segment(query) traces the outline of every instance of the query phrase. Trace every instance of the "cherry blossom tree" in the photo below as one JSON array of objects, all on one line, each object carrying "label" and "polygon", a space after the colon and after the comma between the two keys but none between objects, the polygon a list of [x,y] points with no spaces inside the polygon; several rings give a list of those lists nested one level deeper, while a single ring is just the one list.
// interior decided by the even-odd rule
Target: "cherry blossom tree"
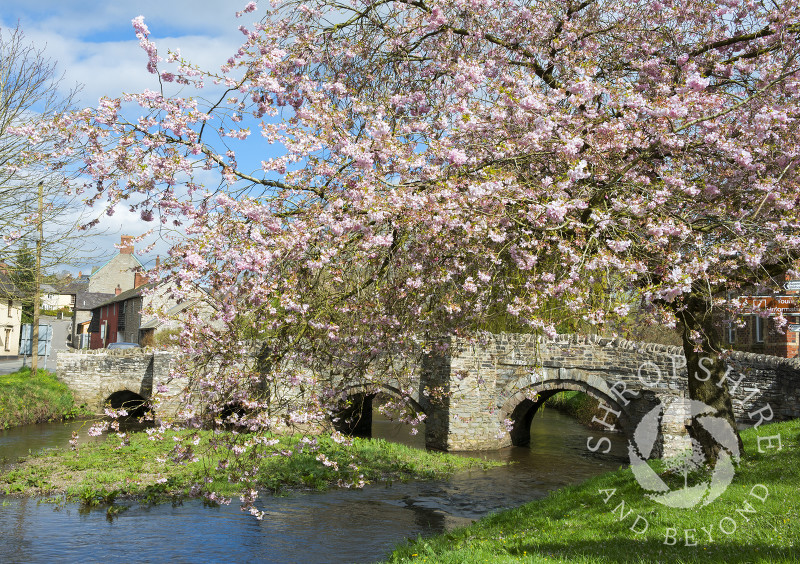
[{"label": "cherry blossom tree", "polygon": [[[84,174],[92,178],[93,199],[111,205],[138,193],[143,219],[185,224],[188,238],[172,250],[169,274],[178,288],[194,282],[209,285],[220,306],[216,323],[188,319],[181,344],[209,367],[193,375],[216,418],[232,405],[248,406],[241,418],[251,429],[319,420],[347,387],[368,381],[377,386],[378,364],[393,373],[389,380],[401,397],[408,394],[404,356],[432,350],[451,337],[475,338],[485,328],[503,328],[552,335],[560,322],[575,320],[599,326],[626,315],[631,303],[641,304],[655,322],[681,327],[690,375],[689,392],[734,423],[718,326],[742,310],[726,296],[746,284],[769,284],[798,257],[799,3],[744,0],[543,0],[398,0],[309,1],[259,5],[263,19],[242,28],[243,44],[220,69],[200,69],[179,53],[158,51],[142,18],[133,21],[157,89],[101,101],[99,107],[55,120],[53,127],[86,143]],[[713,440],[700,436],[707,455],[714,456]],[[281,419],[272,410],[276,400],[283,401]],[[252,1],[239,15],[255,11]],[[133,120],[131,105],[143,115]]]}]

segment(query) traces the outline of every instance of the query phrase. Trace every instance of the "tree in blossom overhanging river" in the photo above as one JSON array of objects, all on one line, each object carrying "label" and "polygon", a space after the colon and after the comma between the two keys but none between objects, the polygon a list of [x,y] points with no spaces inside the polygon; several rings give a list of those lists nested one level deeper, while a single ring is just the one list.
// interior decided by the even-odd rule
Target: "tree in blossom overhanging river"
[{"label": "tree in blossom overhanging river", "polygon": [[[656,322],[681,326],[690,374],[698,373],[702,355],[712,358],[710,379],[690,378],[690,394],[734,421],[718,327],[738,311],[727,295],[746,284],[769,284],[798,257],[798,130],[800,74],[798,2],[651,0],[520,1],[496,0],[311,2],[257,6],[267,12],[257,24],[241,27],[245,42],[221,69],[200,69],[178,54],[158,51],[141,17],[133,21],[156,85],[182,85],[181,96],[152,91],[101,101],[99,108],[60,118],[53,126],[85,142],[85,168],[99,190],[93,198],[111,205],[134,194],[143,194],[142,218],[184,223],[188,237],[171,251],[171,274],[177,284],[206,283],[218,301],[221,326],[189,319],[181,339],[185,349],[208,361],[209,370],[194,375],[210,402],[247,401],[246,423],[253,429],[274,426],[270,383],[290,379],[307,392],[301,404],[281,395],[290,422],[318,421],[342,391],[310,392],[316,374],[350,374],[377,364],[396,369],[406,353],[429,350],[449,336],[475,337],[481,329],[501,327],[553,335],[560,321],[580,320],[601,326],[625,316],[631,303],[642,304]],[[252,363],[241,355],[252,343],[266,343]],[[139,105],[145,117],[129,121],[130,105]],[[714,456],[713,440],[699,436],[708,456]],[[246,156],[262,150],[260,169]],[[618,292],[597,298],[611,284]],[[205,183],[213,171],[221,184]]]}]

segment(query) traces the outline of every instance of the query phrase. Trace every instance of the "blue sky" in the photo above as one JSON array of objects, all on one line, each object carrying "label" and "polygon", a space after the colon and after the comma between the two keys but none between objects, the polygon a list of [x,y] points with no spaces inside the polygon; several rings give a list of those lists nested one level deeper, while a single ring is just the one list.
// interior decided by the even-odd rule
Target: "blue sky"
[{"label": "blue sky", "polygon": [[[142,14],[160,53],[166,54],[167,49],[180,48],[183,55],[204,68],[218,68],[241,44],[242,36],[237,27],[259,18],[259,11],[238,20],[234,15],[247,4],[247,0],[133,0],[127,1],[55,0],[3,0],[0,12],[0,26],[5,30],[20,24],[28,41],[46,50],[47,56],[57,61],[59,70],[65,75],[61,86],[66,90],[81,83],[80,105],[95,107],[100,96],[118,97],[122,92],[139,92],[146,88],[157,89],[155,77],[146,71],[147,58],[133,32],[130,20]],[[139,235],[153,225],[141,222],[138,216],[123,206],[111,217],[104,218],[100,226],[105,234],[99,236],[93,245],[112,251],[121,234]],[[155,241],[156,247],[152,253],[140,257],[145,266],[153,262],[156,254],[165,254],[169,242],[152,237],[142,242],[143,246]],[[87,270],[91,267],[89,263],[68,268],[73,271]],[[97,266],[106,260],[98,256]]]}]

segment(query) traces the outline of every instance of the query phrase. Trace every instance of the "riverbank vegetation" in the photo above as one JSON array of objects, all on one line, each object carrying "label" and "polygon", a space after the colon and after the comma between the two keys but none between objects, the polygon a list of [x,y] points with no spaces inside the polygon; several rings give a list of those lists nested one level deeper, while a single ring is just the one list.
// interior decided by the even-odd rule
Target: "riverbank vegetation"
[{"label": "riverbank vegetation", "polygon": [[[43,496],[61,493],[65,501],[82,501],[85,505],[110,504],[117,497],[134,497],[154,501],[170,498],[183,498],[198,492],[198,484],[223,496],[238,495],[243,483],[228,480],[234,470],[225,458],[209,447],[220,438],[212,431],[165,432],[162,440],[151,440],[148,433],[129,433],[125,447],[114,436],[105,441],[83,445],[75,452],[64,450],[48,451],[28,458],[15,468],[0,477],[0,493]],[[257,474],[250,477],[251,486],[276,492],[295,488],[321,490],[334,486],[352,487],[364,483],[445,478],[458,470],[487,468],[499,464],[455,455],[421,450],[376,439],[343,439],[339,436],[321,435],[313,438],[277,437],[272,456],[261,457]],[[196,443],[193,456],[181,463],[174,463],[174,446],[182,442]]]},{"label": "riverbank vegetation", "polygon": [[[800,499],[797,494],[800,481],[800,421],[791,421],[743,431],[745,454],[737,467],[734,480],[724,493],[710,504],[689,509],[672,509],[647,499],[628,468],[600,476],[582,484],[556,491],[544,499],[486,517],[470,526],[431,538],[422,538],[398,547],[388,560],[393,564],[412,562],[434,562],[438,564],[478,562],[507,563],[517,562],[634,563],[674,562],[718,562],[735,563],[800,561],[800,550],[796,545],[800,532]],[[762,453],[758,453],[757,436],[762,437]],[[770,442],[766,437],[781,437],[781,450],[776,438]]]},{"label": "riverbank vegetation", "polygon": [[41,369],[32,377],[30,367],[23,367],[20,371],[7,375],[0,375],[0,429],[40,422],[65,420],[89,413],[80,407],[74,405],[73,395],[67,386],[57,380],[55,374]]},{"label": "riverbank vegetation", "polygon": [[564,413],[576,419],[577,421],[586,426],[599,429],[605,429],[605,427],[592,421],[595,417],[601,420],[606,419],[610,420],[606,412],[599,407],[600,403],[594,398],[583,392],[571,391],[564,391],[556,394],[549,398],[545,403],[545,407],[555,409]]}]

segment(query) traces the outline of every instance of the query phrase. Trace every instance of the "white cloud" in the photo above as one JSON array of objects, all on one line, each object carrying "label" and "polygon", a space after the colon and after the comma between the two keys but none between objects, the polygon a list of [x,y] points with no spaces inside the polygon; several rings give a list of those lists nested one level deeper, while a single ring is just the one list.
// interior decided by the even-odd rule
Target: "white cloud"
[{"label": "white cloud", "polygon": [[[3,0],[0,26],[4,34],[20,22],[27,40],[44,49],[46,56],[56,61],[59,74],[65,75],[60,87],[66,92],[77,84],[83,85],[78,101],[79,105],[96,106],[100,96],[116,97],[125,92],[140,92],[147,88],[155,91],[158,87],[157,78],[146,70],[147,57],[140,47],[132,29],[131,19],[142,14],[161,55],[165,57],[169,49],[180,48],[183,56],[204,68],[216,69],[236,51],[244,38],[237,27],[259,19],[259,11],[237,20],[234,14],[247,4],[247,0],[136,0],[124,2],[88,2],[84,0]],[[101,209],[84,210],[83,216],[91,218],[103,215],[93,237],[87,238],[86,249],[97,249],[91,260],[67,267],[72,271],[88,271],[92,265],[98,266],[115,252],[114,245],[119,243],[121,235],[140,235],[153,228],[153,233],[135,246],[137,252],[153,243],[153,251],[139,258],[148,267],[158,255],[165,256],[175,237],[180,237],[182,232],[159,227],[159,222],[142,222],[138,211],[131,212],[128,205],[116,205],[114,215],[106,216]],[[214,185],[219,179],[208,179]]]},{"label": "white cloud", "polygon": [[74,0],[61,2],[49,1],[34,3],[17,0],[4,0],[0,26],[11,29],[19,20],[27,39],[46,51],[47,56],[57,61],[59,71],[66,75],[62,86],[67,89],[76,83],[84,85],[80,99],[85,105],[94,106],[101,95],[117,97],[123,92],[137,92],[146,88],[157,89],[157,78],[146,71],[147,57],[139,47],[130,20],[139,15],[144,15],[153,40],[159,46],[159,54],[166,55],[168,49],[180,48],[183,55],[205,68],[218,68],[237,50],[243,39],[237,25],[250,23],[257,18],[258,11],[249,19],[236,19],[234,13],[247,3],[215,0],[172,0],[168,1],[138,0],[131,2],[98,2],[93,5]]}]

